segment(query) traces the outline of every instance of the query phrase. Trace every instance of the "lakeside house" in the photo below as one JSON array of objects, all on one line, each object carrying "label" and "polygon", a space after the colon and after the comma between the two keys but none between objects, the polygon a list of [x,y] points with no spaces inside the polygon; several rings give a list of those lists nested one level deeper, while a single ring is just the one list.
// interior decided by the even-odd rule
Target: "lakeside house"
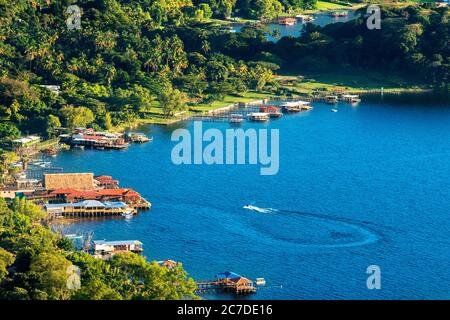
[{"label": "lakeside house", "polygon": [[278,24],[282,25],[291,26],[295,25],[297,23],[297,19],[296,18],[288,17],[279,17],[278,20]]},{"label": "lakeside house", "polygon": [[157,263],[161,266],[168,267],[166,268],[171,269],[177,266],[178,264],[179,263],[173,260],[164,260],[162,261],[157,261]]},{"label": "lakeside house", "polygon": [[125,188],[90,190],[85,191],[72,189],[41,190],[37,190],[23,193],[24,197],[29,200],[34,200],[41,201],[52,204],[55,203],[75,203],[87,200],[93,200],[103,202],[111,201],[116,202],[121,202],[125,203],[130,207],[134,209],[151,209],[151,203],[146,200],[138,193],[132,189]]},{"label": "lakeside house", "polygon": [[48,204],[44,205],[44,207],[50,217],[89,217],[112,216],[117,216],[125,214],[136,213],[136,211],[123,202],[102,202],[95,200],[84,200],[84,201],[73,203],[64,203]]},{"label": "lakeside house", "polygon": [[270,117],[269,113],[263,112],[254,112],[249,115],[249,118],[251,121],[262,122],[268,121]]},{"label": "lakeside house", "polygon": [[117,253],[121,253],[130,252],[140,254],[143,250],[143,243],[137,240],[110,241],[100,240],[96,240],[98,241],[94,241],[94,246],[93,253],[94,257],[107,259]]},{"label": "lakeside house", "polygon": [[87,147],[100,150],[107,149],[124,149],[128,147],[128,143],[126,142],[123,134],[116,133],[102,132],[97,132],[92,128],[84,128],[80,127],[74,129],[72,134],[61,134],[59,137],[61,141],[73,147]]},{"label": "lakeside house", "polygon": [[39,85],[40,87],[45,88],[57,95],[59,95],[61,91],[61,87],[58,85]]},{"label": "lakeside house", "polygon": [[17,194],[18,190],[14,188],[14,189],[3,188],[1,189],[0,190],[0,198],[9,199],[14,199],[16,196],[16,192]]},{"label": "lakeside house", "polygon": [[29,135],[31,136],[28,136],[17,139],[10,141],[10,145],[9,149],[19,154],[30,153],[34,152],[35,151],[39,148],[39,143],[41,142],[41,138],[39,136],[33,135]]},{"label": "lakeside house", "polygon": [[101,176],[95,176],[94,179],[96,181],[96,185],[101,188],[108,189],[117,189],[119,186],[119,181],[112,178],[112,176],[109,176],[103,175]]},{"label": "lakeside house", "polygon": [[139,132],[127,132],[125,135],[126,140],[130,142],[137,143],[144,143],[149,141],[152,140],[143,133]]},{"label": "lakeside house", "polygon": [[249,293],[256,292],[256,288],[254,286],[254,282],[249,279],[232,272],[227,271],[227,272],[220,273],[215,276],[218,282],[223,285],[227,288],[232,290],[236,293]]},{"label": "lakeside house", "polygon": [[342,95],[341,96],[341,100],[346,102],[355,103],[360,102],[361,100],[358,95],[350,94],[344,94]]},{"label": "lakeside house", "polygon": [[[79,204],[82,206],[86,204],[92,206],[93,202],[86,203],[85,201],[98,201],[94,204],[104,203],[99,205],[104,213],[104,215],[110,215],[110,204],[124,204],[128,207],[121,206],[119,213],[124,213],[138,209],[151,209],[151,203],[146,200],[137,192],[130,188],[119,188],[119,181],[112,178],[112,176],[98,176],[94,177],[93,173],[60,173],[56,174],[44,174],[44,181],[42,187],[35,187],[31,190],[27,190],[21,193],[26,199],[48,204],[65,204],[65,206],[46,206],[48,212],[53,211],[62,213],[81,212],[83,210],[72,204]],[[84,212],[89,215],[93,209],[89,209]]]},{"label": "lakeside house", "polygon": [[288,101],[290,102],[286,102],[280,105],[286,113],[287,112],[298,112],[312,109],[311,105],[310,107],[310,102],[306,101]]},{"label": "lakeside house", "polygon": [[228,271],[216,275],[214,280],[210,281],[206,281],[196,282],[198,290],[206,290],[211,289],[223,291],[228,291],[232,292],[236,294],[247,294],[256,292],[256,288],[253,281],[247,278],[241,276],[233,272]]}]

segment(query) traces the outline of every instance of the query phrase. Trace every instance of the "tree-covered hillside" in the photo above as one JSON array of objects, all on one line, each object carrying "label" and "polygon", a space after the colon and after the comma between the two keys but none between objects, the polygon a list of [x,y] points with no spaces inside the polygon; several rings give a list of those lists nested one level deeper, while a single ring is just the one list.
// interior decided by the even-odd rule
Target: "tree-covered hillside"
[{"label": "tree-covered hillside", "polygon": [[[57,127],[91,126],[100,129],[110,129],[159,112],[163,118],[185,110],[190,105],[210,103],[229,95],[240,95],[249,90],[279,92],[272,75],[281,67],[283,71],[301,73],[308,70],[319,71],[352,67],[364,71],[376,70],[387,73],[412,74],[420,81],[441,86],[449,83],[449,35],[448,8],[438,8],[433,4],[383,9],[381,30],[369,30],[362,16],[354,21],[329,25],[323,28],[308,24],[300,38],[284,38],[276,43],[266,41],[267,28],[260,24],[244,26],[241,32],[235,33],[211,23],[210,17],[222,18],[232,15],[263,17],[274,7],[284,11],[314,6],[313,2],[301,0],[141,0],[132,1],[118,0],[20,0],[14,1],[0,0],[0,146],[21,134],[36,133],[49,137],[55,136]],[[81,8],[81,29],[68,28],[66,23],[70,15],[66,9],[74,3]],[[61,85],[61,93],[57,95],[39,85]]]},{"label": "tree-covered hillside", "polygon": [[[262,88],[270,78],[274,65],[264,62],[258,62],[264,40],[263,33],[257,30],[245,32],[235,37],[225,37],[219,29],[205,27],[203,14],[199,16],[189,0],[170,0],[158,1],[82,0],[75,3],[81,8],[81,29],[69,29],[65,23],[69,16],[65,9],[75,1],[58,0],[48,1],[32,1],[22,0],[14,2],[0,0],[0,116],[3,122],[0,132],[0,138],[16,137],[19,133],[14,127],[23,132],[52,134],[56,125],[71,126],[70,120],[65,117],[64,107],[70,106],[77,119],[87,119],[78,123],[106,129],[131,121],[154,105],[155,101],[167,101],[165,112],[169,115],[179,110],[187,99],[194,100],[217,99],[229,92]],[[37,85],[52,84],[61,86],[62,92],[58,97]],[[222,54],[224,46],[228,51],[235,50],[235,58]],[[167,95],[179,97],[174,101]],[[199,3],[198,9],[206,7]],[[179,90],[189,93],[188,97]]]},{"label": "tree-covered hillside", "polygon": [[284,68],[295,68],[299,70],[309,70],[322,71],[332,68],[349,66],[363,70],[379,70],[388,74],[395,73],[403,74],[413,78],[440,86],[447,86],[450,82],[450,28],[448,7],[437,8],[434,4],[426,4],[422,6],[412,6],[400,8],[382,7],[381,16],[381,29],[369,29],[363,16],[367,13],[365,8],[359,10],[361,18],[345,23],[330,24],[324,27],[315,26],[310,24],[306,26],[304,35],[299,38],[285,38],[278,42],[274,52],[282,59]]}]

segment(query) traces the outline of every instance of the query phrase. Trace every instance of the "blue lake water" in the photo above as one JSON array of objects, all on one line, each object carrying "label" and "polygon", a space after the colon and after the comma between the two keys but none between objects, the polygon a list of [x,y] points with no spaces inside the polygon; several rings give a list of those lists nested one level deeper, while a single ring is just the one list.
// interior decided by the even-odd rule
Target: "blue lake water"
[{"label": "blue lake water", "polygon": [[[120,180],[121,186],[134,188],[154,204],[152,210],[143,212],[129,221],[119,218],[81,221],[67,226],[67,232],[94,231],[94,238],[111,240],[136,239],[143,241],[147,258],[151,260],[173,259],[182,263],[191,276],[198,280],[206,280],[223,271],[233,271],[249,278],[264,277],[268,283],[247,299],[399,299],[450,298],[450,106],[449,100],[435,100],[428,96],[386,96],[365,98],[358,106],[339,104],[337,113],[330,112],[330,105],[314,102],[312,111],[286,116],[267,124],[243,123],[242,128],[278,128],[280,133],[280,170],[276,176],[261,176],[256,165],[174,165],[171,161],[171,150],[175,143],[170,141],[171,132],[178,127],[193,128],[193,123],[189,122],[167,127],[151,126],[139,129],[155,137],[153,142],[131,146],[126,151],[65,151],[52,161],[69,172],[85,171],[111,175]],[[381,269],[381,290],[368,290],[366,286],[368,265],[378,265]],[[275,210],[263,213],[242,209],[248,203]],[[229,129],[229,123],[203,123],[204,128]],[[205,298],[234,298],[228,295],[210,295]]]},{"label": "blue lake water", "polygon": [[[284,25],[276,24],[278,23],[265,24],[268,30],[267,35],[267,39],[274,42],[278,41],[280,38],[288,36],[296,37],[300,37],[304,24],[305,23],[299,22],[292,26]],[[332,23],[343,22],[347,22],[357,17],[354,10],[348,10],[348,15],[343,17],[334,17],[330,16],[328,12],[320,13],[312,15],[314,17],[314,21],[308,22],[322,27]],[[236,25],[229,29],[235,31],[233,32],[238,32],[242,29],[242,25]],[[278,36],[276,38],[274,35],[275,30],[278,32]]]}]

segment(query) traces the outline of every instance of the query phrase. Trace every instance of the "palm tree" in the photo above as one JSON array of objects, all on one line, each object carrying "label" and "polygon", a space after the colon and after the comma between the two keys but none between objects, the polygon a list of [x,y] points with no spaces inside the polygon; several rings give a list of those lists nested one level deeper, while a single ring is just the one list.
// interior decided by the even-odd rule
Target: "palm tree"
[{"label": "palm tree", "polygon": [[105,77],[107,81],[108,86],[110,85],[112,81],[115,77],[117,72],[115,67],[112,65],[108,65],[107,70],[106,68],[106,73]]},{"label": "palm tree", "polygon": [[30,45],[25,51],[27,61],[28,59],[29,61],[29,66],[31,72],[32,66],[32,62],[37,56],[38,52],[38,48],[34,45]]},{"label": "palm tree", "polygon": [[201,47],[204,53],[208,53],[211,49],[210,44],[210,42],[206,40],[204,40],[202,41],[202,45]]}]

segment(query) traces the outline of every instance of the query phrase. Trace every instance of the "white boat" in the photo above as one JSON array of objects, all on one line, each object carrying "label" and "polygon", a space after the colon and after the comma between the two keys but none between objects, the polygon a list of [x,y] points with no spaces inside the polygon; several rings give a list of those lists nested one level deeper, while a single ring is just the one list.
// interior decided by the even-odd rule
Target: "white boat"
[{"label": "white boat", "polygon": [[314,17],[306,15],[303,15],[299,14],[301,15],[296,15],[296,19],[297,19],[303,22],[309,22],[314,20]]},{"label": "white boat", "polygon": [[338,112],[338,109],[332,109],[329,111],[334,112]]},{"label": "white boat", "polygon": [[261,208],[251,205],[247,205],[243,206],[244,209],[251,210],[263,213],[267,213],[270,212],[270,209]]},{"label": "white boat", "polygon": [[325,99],[326,103],[331,104],[337,104],[338,102],[338,96],[334,95],[329,95],[325,97]]},{"label": "white boat", "polygon": [[66,235],[65,236],[65,237],[71,240],[80,239],[80,241],[83,237],[82,235],[72,234],[68,234]]},{"label": "white boat", "polygon": [[121,214],[124,218],[129,219],[131,219],[134,215],[132,211],[129,211]]},{"label": "white boat", "polygon": [[243,122],[243,120],[244,120],[242,115],[240,114],[232,114],[231,113],[229,122],[234,124],[238,124]]},{"label": "white boat", "polygon": [[269,113],[261,112],[254,112],[249,115],[249,118],[251,121],[262,122],[268,121],[270,119],[270,115]]},{"label": "white boat", "polygon": [[361,101],[361,100],[358,95],[347,94],[343,94],[341,97],[341,100],[347,102],[353,103],[357,103]]},{"label": "white boat", "polygon": [[258,286],[264,286],[266,283],[265,279],[263,278],[256,278],[255,284]]}]

